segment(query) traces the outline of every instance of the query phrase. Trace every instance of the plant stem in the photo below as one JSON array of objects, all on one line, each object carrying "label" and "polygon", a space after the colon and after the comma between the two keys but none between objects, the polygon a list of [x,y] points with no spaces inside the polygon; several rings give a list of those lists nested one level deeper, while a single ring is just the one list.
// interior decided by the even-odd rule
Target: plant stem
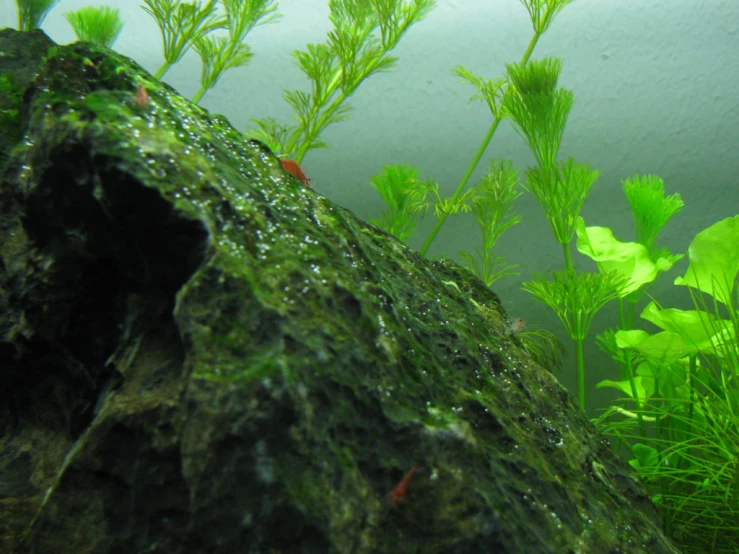
[{"label": "plant stem", "polygon": [[584,365],[583,343],[583,339],[575,339],[576,362],[577,372],[577,380],[578,402],[580,408],[584,413],[585,409],[585,388]]},{"label": "plant stem", "polygon": [[164,75],[168,70],[171,66],[171,63],[165,61],[161,67],[159,69],[153,77],[157,80],[161,80]]},{"label": "plant stem", "polygon": [[[492,123],[473,159],[451,198],[450,202],[453,206],[457,202],[494,135],[503,117],[499,114]],[[420,251],[420,256],[425,256],[432,243],[449,215],[449,213],[443,213],[437,220]],[[521,63],[522,66],[527,63],[541,35],[540,33],[535,32],[522,58]]]}]

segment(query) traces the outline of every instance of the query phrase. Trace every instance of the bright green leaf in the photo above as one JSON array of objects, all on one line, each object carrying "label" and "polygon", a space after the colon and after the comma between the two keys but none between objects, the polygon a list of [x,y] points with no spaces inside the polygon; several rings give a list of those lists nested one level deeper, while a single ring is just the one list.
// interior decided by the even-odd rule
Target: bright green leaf
[{"label": "bright green leaf", "polygon": [[688,252],[690,263],[688,270],[684,276],[676,278],[675,284],[692,287],[706,293],[710,294],[717,300],[727,305],[731,304],[732,293],[739,270],[739,215],[718,222],[696,235],[689,248]]},{"label": "bright green leaf", "polygon": [[578,217],[575,226],[578,239],[576,244],[578,251],[588,256],[596,262],[601,272],[616,271],[628,281],[621,294],[622,297],[638,289],[643,285],[654,281],[659,272],[670,268],[672,264],[664,258],[659,258],[657,265],[650,260],[648,249],[643,245],[636,242],[622,242],[616,239],[609,228],[596,226],[586,227],[582,217]]}]

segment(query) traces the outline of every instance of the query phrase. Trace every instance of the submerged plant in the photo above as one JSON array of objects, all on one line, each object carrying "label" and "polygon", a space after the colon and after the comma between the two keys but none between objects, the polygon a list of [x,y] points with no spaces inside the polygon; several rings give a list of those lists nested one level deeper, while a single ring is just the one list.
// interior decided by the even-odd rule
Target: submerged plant
[{"label": "submerged plant", "polygon": [[[640,316],[662,329],[653,335],[641,330],[619,331],[615,336],[618,347],[632,352],[637,366],[634,386],[625,382],[605,381],[599,385],[617,388],[630,397],[638,396],[636,411],[613,405],[597,422],[600,428],[628,445],[632,454],[631,464],[639,471],[664,519],[666,530],[686,552],[735,552],[739,546],[739,290],[737,286],[737,266],[739,258],[739,215],[719,222],[698,234],[689,247],[690,265],[685,275],[676,279],[675,284],[688,286],[695,310],[665,309],[651,302]],[[654,438],[634,429],[638,419],[653,426]]]},{"label": "submerged plant", "polygon": [[409,238],[418,222],[419,216],[427,209],[426,196],[430,185],[418,178],[418,169],[401,163],[400,165],[386,165],[382,173],[371,178],[371,184],[378,191],[386,206],[385,212],[371,222],[404,242]]},{"label": "submerged plant", "polygon": [[573,269],[562,272],[552,272],[550,280],[541,274],[535,274],[534,279],[523,284],[523,288],[538,300],[546,304],[556,313],[575,345],[577,369],[577,395],[580,408],[585,410],[585,378],[583,344],[595,314],[606,304],[617,297],[624,284],[623,278],[615,273],[577,273]]},{"label": "submerged plant", "polygon": [[123,27],[123,22],[121,21],[118,9],[113,9],[106,6],[98,7],[87,6],[79,9],[73,12],[66,12],[64,16],[73,28],[78,40],[93,42],[111,48],[117,39]]},{"label": "submerged plant", "polygon": [[245,66],[251,59],[253,54],[249,46],[243,42],[250,31],[256,26],[276,22],[280,17],[274,0],[221,0],[226,13],[227,36],[213,37],[209,35],[202,35],[194,40],[194,48],[202,59],[201,88],[191,101],[198,103],[206,91],[214,87],[224,72],[231,68]]},{"label": "submerged plant", "polygon": [[227,19],[217,14],[217,0],[210,0],[203,6],[199,0],[191,2],[182,2],[182,0],[143,0],[145,5],[141,7],[154,18],[158,25],[162,35],[165,61],[155,75],[155,79],[161,79],[173,64],[177,63],[195,42],[202,39],[209,33],[217,29],[224,29],[227,24]]},{"label": "submerged plant", "polygon": [[285,91],[283,97],[294,110],[295,125],[280,125],[273,118],[253,119],[256,127],[248,133],[267,144],[280,155],[300,163],[309,150],[328,146],[319,137],[327,127],[348,117],[350,109],[346,102],[366,79],[374,74],[389,70],[395,66],[397,59],[389,54],[395,47],[408,29],[427,15],[435,5],[435,0],[329,0],[329,18],[333,26],[325,43],[308,45],[305,51],[294,51],[295,62],[311,83],[310,93],[300,90]]},{"label": "submerged plant", "polygon": [[30,31],[40,27],[48,13],[60,0],[16,0],[18,15],[18,29],[21,31]]},{"label": "submerged plant", "polygon": [[[462,196],[468,183],[489,145],[500,123],[507,113],[502,108],[510,88],[508,79],[486,79],[459,65],[452,71],[464,81],[473,85],[478,89],[478,94],[474,97],[484,100],[488,105],[493,116],[493,120],[477,151],[473,157],[468,168],[456,188],[450,199],[451,204],[456,204]],[[538,41],[550,26],[556,15],[573,0],[520,0],[529,13],[534,31],[527,48],[519,64],[523,67],[527,64]],[[443,226],[449,213],[439,218],[426,239],[420,251],[421,255],[426,255],[434,240]]]},{"label": "submerged plant", "polygon": [[460,253],[461,257],[478,277],[489,287],[497,280],[508,275],[516,275],[517,265],[504,264],[504,256],[495,256],[494,251],[495,245],[504,232],[514,225],[520,222],[520,216],[514,213],[512,204],[521,194],[518,190],[519,183],[518,172],[509,161],[492,161],[486,175],[475,185],[468,190],[469,194],[467,201],[481,231],[482,245],[476,249],[475,255],[469,252]]}]

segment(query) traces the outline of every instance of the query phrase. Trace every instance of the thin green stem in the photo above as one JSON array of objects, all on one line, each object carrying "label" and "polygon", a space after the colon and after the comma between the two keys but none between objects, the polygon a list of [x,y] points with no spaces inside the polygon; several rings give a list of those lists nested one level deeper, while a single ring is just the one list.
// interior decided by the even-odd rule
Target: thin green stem
[{"label": "thin green stem", "polygon": [[[462,194],[467,184],[483,155],[487,149],[502,119],[502,115],[498,115],[494,120],[491,125],[462,179],[449,202],[454,205]],[[420,251],[421,256],[425,256],[438,233],[450,214],[444,212],[437,220]],[[535,32],[521,60],[521,66],[527,63],[541,35],[537,32]]]},{"label": "thin green stem", "polygon": [[165,61],[161,67],[159,69],[154,76],[156,80],[161,80],[164,75],[168,70],[171,66],[170,62]]},{"label": "thin green stem", "polygon": [[[575,339],[576,364],[577,370],[577,380],[578,402],[579,406],[582,411],[585,411],[585,383],[584,366],[583,339]],[[576,325],[579,325],[576,319]]]},{"label": "thin green stem", "polygon": [[207,89],[206,87],[201,87],[199,91],[195,94],[191,101],[193,104],[197,104],[202,98]]},{"label": "thin green stem", "polygon": [[572,271],[574,267],[573,264],[570,250],[569,243],[565,243],[567,244],[562,244],[566,271]]}]

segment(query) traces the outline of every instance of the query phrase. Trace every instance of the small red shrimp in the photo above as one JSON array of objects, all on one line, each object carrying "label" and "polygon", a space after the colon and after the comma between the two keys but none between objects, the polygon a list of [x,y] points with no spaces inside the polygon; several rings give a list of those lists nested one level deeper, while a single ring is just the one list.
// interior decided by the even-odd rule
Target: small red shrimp
[{"label": "small red shrimp", "polygon": [[301,182],[302,184],[311,187],[310,180],[305,174],[302,169],[297,162],[287,159],[283,158],[279,158],[279,159],[284,170]]},{"label": "small red shrimp", "polygon": [[134,102],[137,106],[142,107],[149,103],[149,97],[148,92],[143,84],[138,84],[137,92],[134,98]]},{"label": "small red shrimp", "polygon": [[406,495],[408,488],[410,482],[414,475],[418,469],[418,466],[414,465],[403,478],[392,490],[390,496],[390,504],[394,506]]}]

